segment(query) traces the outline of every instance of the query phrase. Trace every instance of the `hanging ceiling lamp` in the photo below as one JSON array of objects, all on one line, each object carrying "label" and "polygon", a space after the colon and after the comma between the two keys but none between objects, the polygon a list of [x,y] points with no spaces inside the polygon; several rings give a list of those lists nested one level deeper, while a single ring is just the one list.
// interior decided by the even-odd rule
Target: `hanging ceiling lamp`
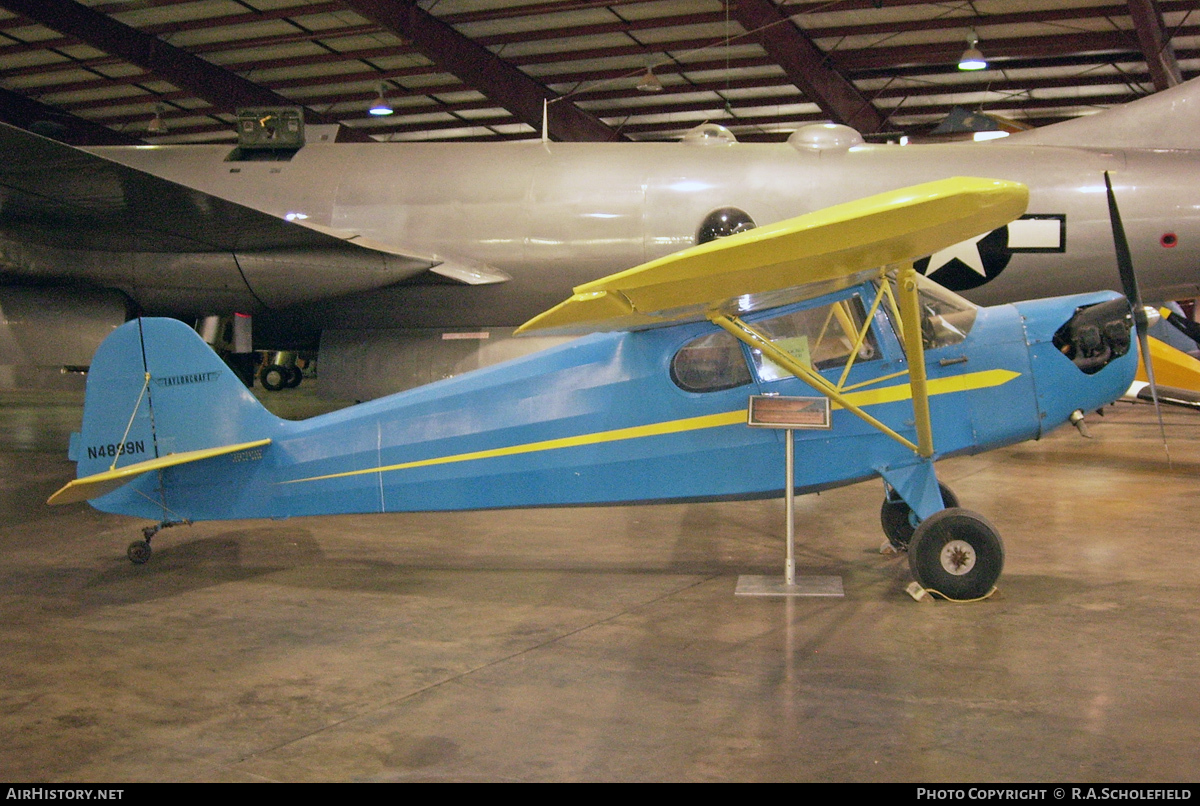
[{"label": "hanging ceiling lamp", "polygon": [[968,37],[968,47],[963,53],[958,64],[958,69],[966,71],[984,70],[987,66],[987,63],[982,53],[978,48],[978,37],[973,29]]},{"label": "hanging ceiling lamp", "polygon": [[374,116],[386,116],[391,115],[395,112],[386,99],[385,94],[385,85],[381,82],[378,88],[377,98],[370,108],[368,113]]},{"label": "hanging ceiling lamp", "polygon": [[168,127],[162,119],[161,115],[164,110],[163,104],[156,104],[152,119],[147,126],[147,133],[151,135],[164,135],[168,133]]},{"label": "hanging ceiling lamp", "polygon": [[660,92],[664,89],[660,80],[653,72],[652,67],[647,67],[646,71],[637,85],[637,90],[644,92]]}]

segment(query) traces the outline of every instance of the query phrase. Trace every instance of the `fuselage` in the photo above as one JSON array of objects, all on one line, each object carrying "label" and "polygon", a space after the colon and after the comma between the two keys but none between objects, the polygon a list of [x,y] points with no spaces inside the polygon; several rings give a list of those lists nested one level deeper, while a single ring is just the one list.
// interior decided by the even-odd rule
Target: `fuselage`
[{"label": "fuselage", "polygon": [[[123,464],[169,453],[270,438],[270,446],[151,473],[93,502],[99,509],[152,518],[193,520],[366,512],[572,505],[778,495],[783,486],[781,432],[747,427],[746,408],[750,394],[813,395],[812,389],[792,376],[778,374],[733,339],[723,358],[736,371],[712,373],[712,345],[702,340],[722,332],[706,323],[588,336],[557,348],[302,422],[283,422],[266,415],[187,327],[167,320],[148,320],[143,332],[135,321],[124,326],[100,349],[89,383],[82,440],[75,447],[81,477],[108,469],[115,454]],[[1090,375],[1080,370],[1053,339],[1079,307],[1110,300],[1112,293],[979,309],[966,336],[927,352],[936,457],[981,451],[1035,437],[1065,421],[1074,409],[1102,406],[1120,395],[1132,379],[1136,350],[1114,357]],[[797,487],[803,491],[822,490],[886,473],[917,461],[909,449],[846,411],[833,410],[831,430],[797,431]],[[905,358],[889,315],[880,308],[845,383],[850,399],[902,435],[915,437]],[[868,284],[747,318],[793,322],[838,304],[862,311],[877,292]],[[788,338],[783,342],[815,362],[838,342]],[[157,380],[143,401],[143,348],[147,375]],[[681,371],[678,357],[690,350],[691,370]],[[839,382],[840,366],[824,370],[831,382]]]},{"label": "fuselage", "polygon": [[[879,192],[960,174],[1021,181],[1031,189],[1028,215],[1041,223],[1034,236],[1014,229],[986,255],[976,250],[947,271],[931,263],[926,273],[982,304],[1118,286],[1102,174],[1111,170],[1144,291],[1151,298],[1194,296],[1200,291],[1200,154],[1191,151],[1078,148],[1020,144],[890,145],[814,148],[789,144],[581,144],[526,142],[503,144],[313,144],[302,149],[288,162],[226,163],[227,146],[195,146],[93,149],[102,156],[272,214],[357,233],[405,252],[479,262],[511,275],[511,281],[489,286],[408,285],[322,303],[306,312],[319,326],[396,327],[504,326],[518,324],[566,295],[571,287],[695,244],[702,220],[716,209],[737,208],[761,225]],[[231,277],[228,287],[245,286],[240,277]]]}]

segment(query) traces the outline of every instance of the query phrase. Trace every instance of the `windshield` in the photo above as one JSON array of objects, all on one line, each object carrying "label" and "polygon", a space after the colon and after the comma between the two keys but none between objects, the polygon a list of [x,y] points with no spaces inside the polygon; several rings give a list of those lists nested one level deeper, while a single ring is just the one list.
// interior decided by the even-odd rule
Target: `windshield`
[{"label": "windshield", "polygon": [[[934,282],[918,274],[918,295],[921,314],[921,328],[924,349],[929,350],[952,345],[963,342],[975,323],[978,307],[962,297]],[[895,295],[896,291],[894,273],[889,273],[888,278]]]}]

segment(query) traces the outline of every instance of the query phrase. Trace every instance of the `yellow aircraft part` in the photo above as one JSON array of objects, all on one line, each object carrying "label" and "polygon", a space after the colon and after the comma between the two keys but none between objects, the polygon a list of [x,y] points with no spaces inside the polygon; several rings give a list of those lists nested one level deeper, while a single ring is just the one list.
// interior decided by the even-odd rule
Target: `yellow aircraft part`
[{"label": "yellow aircraft part", "polygon": [[957,177],[897,190],[846,203],[699,245],[574,288],[573,297],[524,324],[518,333],[541,329],[582,330],[638,328],[705,316],[706,312],[739,299],[815,283],[843,280],[864,271],[911,261],[1005,224],[1025,212],[1029,190],[1022,184],[999,180]]},{"label": "yellow aircraft part", "polygon": [[114,490],[144,473],[237,452],[262,447],[271,443],[270,438],[255,441],[207,449],[178,453],[136,463],[71,481],[51,496],[46,503],[53,505],[73,503],[96,498]]},{"label": "yellow aircraft part", "polygon": [[[1150,337],[1149,340],[1151,359],[1154,369],[1156,384],[1188,390],[1200,393],[1200,360],[1180,351],[1157,339]],[[1143,382],[1149,382],[1142,364],[1139,360],[1136,379]]]}]

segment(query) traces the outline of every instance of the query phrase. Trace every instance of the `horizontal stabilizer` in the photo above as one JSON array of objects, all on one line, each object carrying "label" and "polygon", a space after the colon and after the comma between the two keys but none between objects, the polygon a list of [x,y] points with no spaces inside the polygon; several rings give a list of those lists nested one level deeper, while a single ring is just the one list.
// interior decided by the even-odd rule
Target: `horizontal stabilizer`
[{"label": "horizontal stabilizer", "polygon": [[713,309],[742,313],[772,303],[766,297],[757,305],[754,297],[810,284],[849,280],[861,272],[913,260],[1001,226],[1025,212],[1029,191],[1023,184],[989,179],[956,177],[885,193],[817,211],[699,245],[575,288],[573,297],[522,326],[517,332],[546,329],[572,331],[628,329],[649,327],[703,316]]},{"label": "horizontal stabilizer", "polygon": [[72,481],[53,494],[46,502],[51,505],[68,504],[97,498],[111,492],[144,473],[265,446],[271,443],[271,439],[262,439],[249,442],[172,454],[95,474]]}]

